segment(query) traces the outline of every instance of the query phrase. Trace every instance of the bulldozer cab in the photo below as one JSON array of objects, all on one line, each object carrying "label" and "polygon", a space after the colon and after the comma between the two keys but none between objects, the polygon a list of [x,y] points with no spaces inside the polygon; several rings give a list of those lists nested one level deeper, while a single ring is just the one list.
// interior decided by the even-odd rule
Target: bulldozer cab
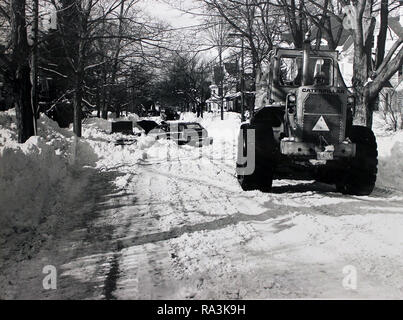
[{"label": "bulldozer cab", "polygon": [[274,50],[274,59],[271,59],[268,93],[268,98],[269,104],[279,104],[284,103],[288,93],[303,85],[308,86],[315,86],[338,87],[342,86],[337,76],[337,57],[338,53],[333,51],[311,51],[309,58],[309,62],[305,82],[303,84],[303,51],[301,50],[278,48]]},{"label": "bulldozer cab", "polygon": [[[302,85],[302,57],[290,57],[284,56],[280,58],[280,66],[278,80],[279,78],[279,85],[283,86],[298,87]],[[310,59],[310,69],[308,75],[308,80],[306,85],[322,85],[333,86],[333,62],[330,58],[312,57]]]}]

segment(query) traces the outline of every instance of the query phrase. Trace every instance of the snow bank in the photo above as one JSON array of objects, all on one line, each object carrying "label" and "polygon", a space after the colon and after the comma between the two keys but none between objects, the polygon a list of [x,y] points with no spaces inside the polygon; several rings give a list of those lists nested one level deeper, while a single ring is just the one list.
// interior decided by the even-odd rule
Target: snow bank
[{"label": "snow bank", "polygon": [[381,111],[373,113],[373,130],[376,136],[378,148],[378,172],[376,185],[380,187],[393,188],[403,190],[403,132],[401,131],[395,132],[391,131],[384,118]]},{"label": "snow bank", "polygon": [[134,133],[140,133],[144,130],[136,124],[138,120],[139,122],[140,118],[137,114],[131,113],[129,113],[128,116],[123,117],[119,118],[110,118],[107,120],[100,118],[95,117],[84,119],[83,123],[83,127],[93,128],[102,133],[104,133],[108,134],[111,132],[112,128],[112,122],[121,121],[131,121],[133,124],[133,129]]},{"label": "snow bank", "polygon": [[[55,200],[61,197],[60,193],[67,192],[77,192],[77,186],[69,185],[73,181],[69,178],[77,168],[89,165],[93,166],[98,159],[87,142],[76,139],[70,131],[58,127],[57,123],[43,115],[38,121],[38,128],[39,136],[32,137],[24,144],[17,144],[15,110],[0,113],[0,183],[0,232],[1,236],[16,232],[20,232],[35,228],[40,222],[48,216],[58,213],[53,206],[57,204]],[[62,197],[68,197],[65,193]]]},{"label": "snow bank", "polygon": [[186,112],[181,115],[181,121],[192,121],[200,123],[208,132],[209,136],[213,137],[214,141],[214,144],[224,144],[230,145],[237,144],[237,139],[241,122],[239,113],[231,112],[224,112],[224,120],[221,120],[221,116],[220,113],[209,113],[205,112],[202,119],[201,117],[197,118],[195,113]]},{"label": "snow bank", "polygon": [[133,113],[128,113],[127,115],[116,119],[116,120],[123,121],[131,121],[136,122],[140,120],[140,118],[137,114]]},{"label": "snow bank", "polygon": [[101,118],[93,117],[94,118],[90,118],[84,119],[83,124],[83,126],[97,128],[100,130],[105,132],[106,133],[111,131],[111,121],[106,120]]},{"label": "snow bank", "polygon": [[[155,138],[146,136],[142,131],[136,127],[133,128],[134,133],[142,134],[139,136],[136,135],[130,136],[118,133],[110,134],[110,126],[113,119],[109,120],[94,118],[87,121],[83,124],[82,135],[85,140],[90,146],[93,152],[97,155],[98,159],[96,164],[98,168],[109,168],[123,164],[130,165],[137,163],[141,159],[146,158],[145,151],[147,149],[155,143]],[[120,139],[128,140],[124,146],[119,145],[115,145],[116,141]]]},{"label": "snow bank", "polygon": [[[237,142],[240,123],[240,115],[232,112],[226,112],[222,121],[219,114],[211,113],[205,113],[203,118],[197,117],[195,113],[187,112],[181,114],[181,118],[179,122],[199,122],[208,132],[208,136],[213,138],[213,145],[205,145],[201,148],[197,148],[188,145],[180,146],[176,143],[170,140],[159,140],[155,142],[147,144],[147,150],[144,154],[148,160],[158,161],[194,161],[201,158],[210,161],[219,161],[224,162],[229,161],[229,166],[235,168],[234,165],[236,158]],[[174,123],[179,121],[168,121]]]},{"label": "snow bank", "polygon": [[[1,248],[0,261],[1,269],[10,261],[26,260],[44,245],[44,241],[50,240],[67,225],[72,226],[83,219],[93,204],[93,195],[87,196],[97,182],[108,183],[117,191],[124,189],[135,170],[134,164],[147,158],[147,150],[155,144],[155,138],[144,136],[129,136],[121,134],[110,134],[111,121],[95,118],[85,119],[83,123],[83,139],[77,139],[71,129],[61,129],[56,122],[43,115],[38,121],[38,136],[32,137],[24,144],[18,144],[15,111],[11,110],[5,112],[0,112],[0,244]],[[126,139],[134,144],[121,146],[116,144],[116,139]],[[123,175],[116,173],[123,167],[127,168],[127,174]],[[129,115],[125,120],[137,120],[137,115]],[[8,280],[0,276],[0,283]],[[114,176],[114,181],[104,180]],[[104,171],[112,174],[103,175]]]},{"label": "snow bank", "polygon": [[0,216],[0,224],[9,228],[24,228],[37,225],[41,217],[43,207],[49,196],[49,192],[52,188],[60,179],[66,175],[67,166],[65,162],[60,161],[54,150],[51,146],[47,145],[44,139],[40,137],[31,137],[26,143],[20,146],[7,146],[1,149],[0,154],[0,179],[2,182],[0,185],[0,206],[3,212]]},{"label": "snow bank", "polygon": [[[137,121],[149,118],[140,118],[136,113],[129,113],[127,116],[119,118],[111,117],[107,120],[93,117],[95,118],[86,119],[82,128],[82,135],[98,158],[96,166],[102,170],[124,165],[130,166],[148,158],[147,150],[156,144],[151,153],[159,153],[161,155],[164,151],[157,148],[160,144],[155,141],[155,137],[145,135],[144,129],[137,125]],[[133,131],[135,135],[126,135],[119,133],[110,134],[111,130],[111,124],[116,121],[133,121]],[[127,140],[124,146],[115,144],[118,139]]]},{"label": "snow bank", "polygon": [[378,149],[379,157],[378,172],[377,183],[379,186],[390,187],[398,189],[403,190],[403,132],[399,132],[389,136],[377,137]]}]

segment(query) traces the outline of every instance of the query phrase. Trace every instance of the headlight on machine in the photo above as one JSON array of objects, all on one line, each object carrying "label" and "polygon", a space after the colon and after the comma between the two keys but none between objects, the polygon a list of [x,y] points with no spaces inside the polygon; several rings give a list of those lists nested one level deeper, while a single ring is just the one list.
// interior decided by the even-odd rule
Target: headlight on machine
[{"label": "headlight on machine", "polygon": [[288,113],[292,113],[291,114],[295,113],[295,109],[296,97],[294,94],[291,94],[287,95],[287,107]]},{"label": "headlight on machine", "polygon": [[290,94],[289,96],[288,94],[288,102],[291,103],[295,103],[296,101],[296,96],[294,94]]}]

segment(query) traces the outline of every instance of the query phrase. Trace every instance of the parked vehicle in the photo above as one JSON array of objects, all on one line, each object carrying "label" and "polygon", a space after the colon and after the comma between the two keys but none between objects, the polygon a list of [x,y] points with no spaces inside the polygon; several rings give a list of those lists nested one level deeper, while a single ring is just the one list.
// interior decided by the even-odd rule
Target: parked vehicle
[{"label": "parked vehicle", "polygon": [[150,120],[140,120],[142,121],[137,121],[136,124],[139,127],[144,130],[147,135],[151,130],[152,130],[158,127],[159,126],[157,122]]},{"label": "parked vehicle", "polygon": [[209,145],[213,143],[213,138],[208,136],[208,131],[197,122],[173,122],[167,123],[165,122],[160,125],[150,132],[150,134],[155,135],[156,139],[170,139],[175,141],[180,145],[186,144],[191,145],[198,146]]},{"label": "parked vehicle", "polygon": [[160,116],[160,112],[156,110],[151,110],[147,112],[147,117],[156,117]]},{"label": "parked vehicle", "polygon": [[122,133],[128,135],[133,135],[133,125],[132,121],[116,121],[111,123],[111,133]]},{"label": "parked vehicle", "polygon": [[179,113],[174,110],[170,108],[168,108],[161,111],[161,116],[162,120],[167,121],[175,120],[179,120],[180,116]]}]

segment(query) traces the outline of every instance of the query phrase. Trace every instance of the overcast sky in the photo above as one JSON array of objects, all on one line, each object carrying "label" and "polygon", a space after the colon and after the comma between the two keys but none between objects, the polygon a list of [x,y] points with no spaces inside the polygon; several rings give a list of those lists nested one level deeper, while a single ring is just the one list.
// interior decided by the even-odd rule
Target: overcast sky
[{"label": "overcast sky", "polygon": [[[180,11],[173,8],[167,4],[157,0],[144,0],[143,4],[150,15],[159,18],[168,22],[175,28],[184,27],[198,24],[197,18],[188,14],[185,14]],[[190,2],[193,0],[186,0],[186,2]]]}]

